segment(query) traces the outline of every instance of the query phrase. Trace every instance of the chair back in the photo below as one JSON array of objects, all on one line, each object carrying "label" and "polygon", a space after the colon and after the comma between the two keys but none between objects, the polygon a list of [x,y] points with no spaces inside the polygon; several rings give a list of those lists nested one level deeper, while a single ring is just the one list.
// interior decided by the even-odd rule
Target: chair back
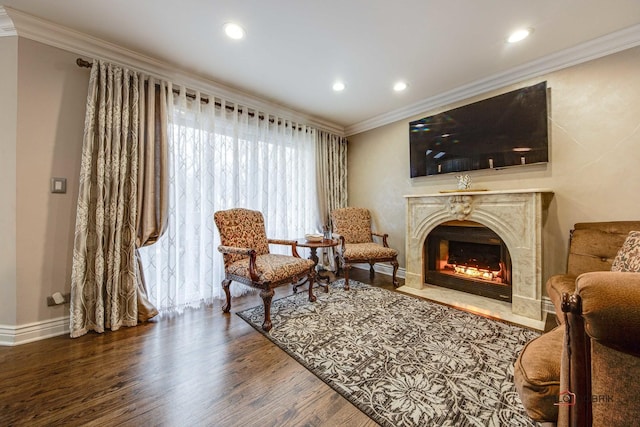
[{"label": "chair back", "polygon": [[336,209],[331,212],[331,216],[333,228],[333,232],[342,235],[347,243],[367,243],[373,241],[371,230],[371,216],[369,211],[365,208],[349,207]]},{"label": "chair back", "polygon": [[[214,217],[215,222],[220,234],[221,245],[228,246],[254,249],[258,255],[269,253],[269,247],[265,227],[264,218],[261,212],[240,208],[231,209],[215,212]],[[239,254],[223,254],[225,267],[234,262],[246,256]]]},{"label": "chair back", "polygon": [[577,276],[583,273],[597,271],[610,271],[612,263],[630,231],[640,231],[640,221],[613,221],[609,222],[576,223],[571,233],[567,269],[567,274]]}]

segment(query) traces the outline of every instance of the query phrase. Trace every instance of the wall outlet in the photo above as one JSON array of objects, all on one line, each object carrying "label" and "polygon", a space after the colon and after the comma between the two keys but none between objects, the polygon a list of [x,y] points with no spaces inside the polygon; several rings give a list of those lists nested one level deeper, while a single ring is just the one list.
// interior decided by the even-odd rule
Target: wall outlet
[{"label": "wall outlet", "polygon": [[54,306],[59,305],[66,304],[70,302],[70,293],[62,294],[59,292],[55,292],[52,296],[48,296],[47,299],[47,306]]}]

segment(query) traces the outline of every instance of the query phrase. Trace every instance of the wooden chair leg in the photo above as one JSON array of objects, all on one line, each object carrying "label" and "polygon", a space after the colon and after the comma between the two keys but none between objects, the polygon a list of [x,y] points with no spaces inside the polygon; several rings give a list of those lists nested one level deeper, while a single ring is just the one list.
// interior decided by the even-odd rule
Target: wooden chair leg
[{"label": "wooden chair leg", "polygon": [[344,290],[349,290],[349,270],[351,269],[351,265],[347,263],[346,262],[343,266],[344,276],[345,280],[344,285]]},{"label": "wooden chair leg", "polygon": [[396,276],[398,268],[399,268],[399,264],[397,260],[398,259],[395,259],[391,261],[391,263],[393,267],[392,279],[394,287],[395,288],[399,287],[399,283]]},{"label": "wooden chair leg", "polygon": [[262,325],[262,329],[267,332],[272,328],[272,324],[270,312],[272,299],[275,293],[273,289],[269,288],[270,289],[264,289],[260,291],[260,295],[263,299],[264,311],[264,321]]},{"label": "wooden chair leg", "polygon": [[224,290],[226,298],[226,302],[222,309],[224,313],[229,313],[231,308],[231,298],[230,291],[229,287],[232,280],[228,279],[224,279],[222,282],[222,289]]},{"label": "wooden chair leg", "polygon": [[[309,274],[308,279],[308,293],[309,301],[311,302],[315,302],[317,298],[316,297],[313,293],[313,286],[315,281],[316,275],[315,269]],[[328,289],[328,284],[327,286],[327,291]]]},{"label": "wooden chair leg", "polygon": [[376,263],[370,262],[370,279],[373,280],[375,276],[374,264]]}]

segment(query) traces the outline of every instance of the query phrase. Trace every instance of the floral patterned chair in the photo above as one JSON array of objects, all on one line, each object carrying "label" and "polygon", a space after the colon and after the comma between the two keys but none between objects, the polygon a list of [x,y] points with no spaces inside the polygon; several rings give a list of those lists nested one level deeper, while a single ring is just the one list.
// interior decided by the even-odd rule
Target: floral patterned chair
[{"label": "floral patterned chair", "polygon": [[[358,263],[370,263],[370,276],[373,280],[375,272],[373,267],[376,262],[390,262],[393,267],[393,283],[397,288],[398,284],[396,276],[398,268],[397,251],[389,247],[387,241],[388,234],[373,233],[371,226],[371,214],[366,208],[347,207],[331,211],[331,217],[334,237],[340,240],[337,251],[336,262],[344,271],[345,281],[344,289],[349,290],[349,271],[352,265]],[[375,242],[373,236],[381,238],[382,244]]]},{"label": "floral patterned chair", "polygon": [[[223,307],[223,312],[227,313],[231,310],[230,282],[235,281],[259,289],[264,305],[265,317],[261,328],[268,332],[272,327],[270,309],[275,287],[286,284],[301,282],[308,279],[309,289],[309,301],[313,302],[317,299],[313,293],[313,286],[316,274],[313,261],[299,257],[296,248],[296,242],[292,240],[267,239],[264,220],[261,212],[238,208],[228,210],[219,211],[214,214],[214,220],[219,231],[221,240],[221,244],[218,249],[223,255],[225,274],[225,279],[221,282],[226,296],[226,303]],[[269,244],[291,245],[292,255],[270,254],[269,249]]]}]

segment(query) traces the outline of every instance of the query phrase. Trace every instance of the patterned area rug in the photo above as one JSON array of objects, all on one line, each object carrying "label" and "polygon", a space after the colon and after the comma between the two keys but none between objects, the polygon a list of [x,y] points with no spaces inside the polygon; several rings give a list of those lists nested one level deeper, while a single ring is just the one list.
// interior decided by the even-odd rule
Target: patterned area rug
[{"label": "patterned area rug", "polygon": [[[317,303],[309,303],[305,291],[272,302],[273,328],[266,336],[374,420],[384,426],[535,426],[526,414],[513,384],[513,364],[523,345],[540,334],[534,331],[350,280],[351,291],[343,291],[341,279],[332,284],[329,293],[317,292]],[[261,305],[237,314],[262,333],[263,309]]]}]

